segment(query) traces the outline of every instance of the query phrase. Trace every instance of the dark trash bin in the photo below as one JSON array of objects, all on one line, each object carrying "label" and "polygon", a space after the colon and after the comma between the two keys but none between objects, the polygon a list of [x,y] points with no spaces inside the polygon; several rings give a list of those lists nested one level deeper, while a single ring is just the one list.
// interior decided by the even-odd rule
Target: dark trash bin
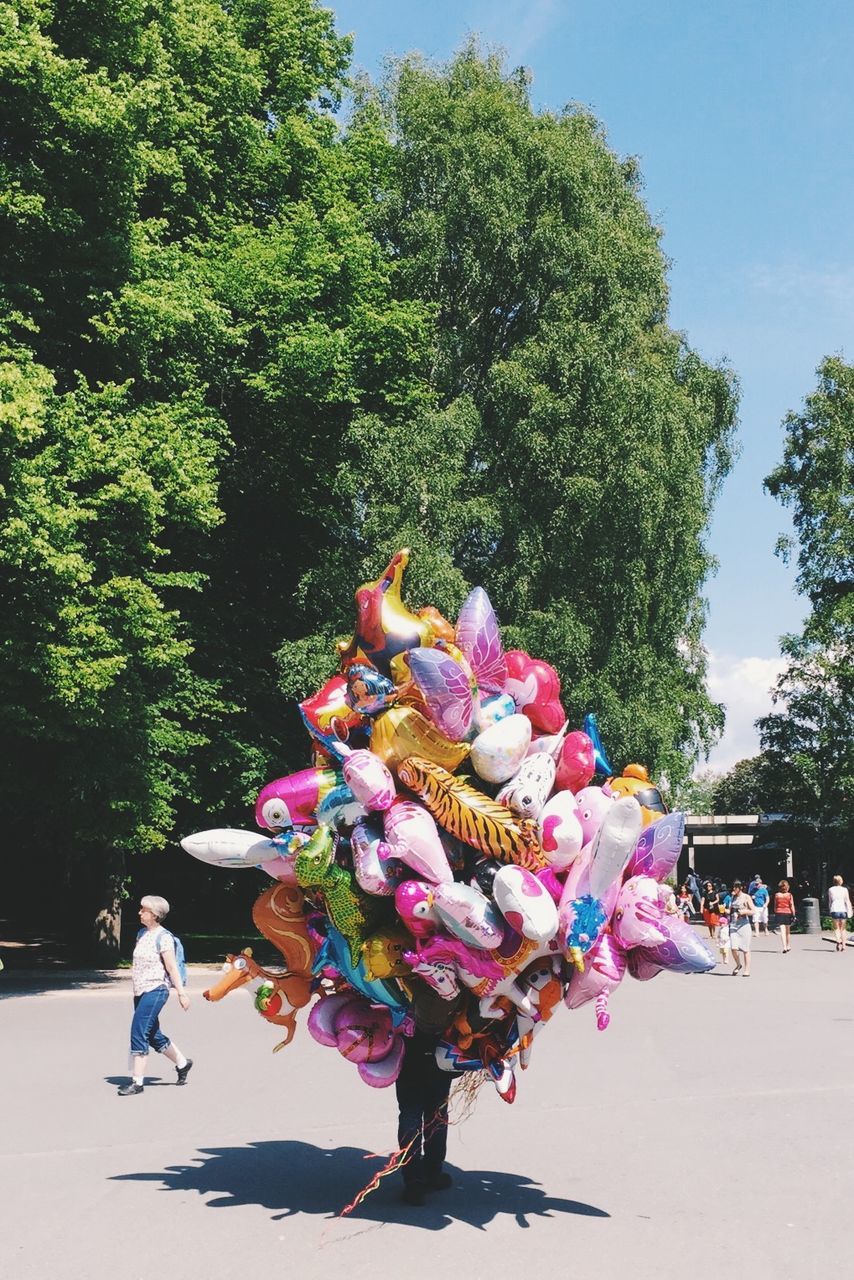
[{"label": "dark trash bin", "polygon": [[803,924],[806,933],[816,935],[821,933],[821,921],[819,903],[819,899],[812,897],[805,897],[801,901]]}]

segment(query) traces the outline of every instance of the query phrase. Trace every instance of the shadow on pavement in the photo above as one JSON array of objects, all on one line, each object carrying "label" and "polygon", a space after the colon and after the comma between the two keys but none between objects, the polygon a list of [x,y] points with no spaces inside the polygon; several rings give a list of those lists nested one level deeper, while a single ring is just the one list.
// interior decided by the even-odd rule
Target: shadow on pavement
[{"label": "shadow on pavement", "polygon": [[[209,1195],[208,1208],[258,1205],[273,1212],[274,1220],[301,1214],[318,1214],[333,1218],[364,1187],[381,1162],[364,1150],[350,1147],[323,1149],[300,1141],[262,1141],[239,1147],[202,1149],[200,1159],[192,1165],[178,1166],[159,1172],[118,1175],[112,1180],[152,1182],[167,1190]],[[514,1216],[520,1228],[529,1226],[528,1218],[570,1214],[608,1219],[607,1211],[582,1202],[548,1196],[539,1185],[520,1175],[498,1171],[468,1170],[454,1173],[454,1188],[433,1194],[423,1207],[410,1207],[400,1200],[400,1177],[392,1176],[351,1213],[351,1220],[384,1222],[392,1220],[436,1231],[459,1221],[481,1229],[501,1214]]]},{"label": "shadow on pavement", "polygon": [[66,990],[94,990],[117,985],[128,978],[128,971],[91,969],[81,970],[58,969],[16,970],[7,969],[0,972],[0,1000],[27,995],[38,995]]}]

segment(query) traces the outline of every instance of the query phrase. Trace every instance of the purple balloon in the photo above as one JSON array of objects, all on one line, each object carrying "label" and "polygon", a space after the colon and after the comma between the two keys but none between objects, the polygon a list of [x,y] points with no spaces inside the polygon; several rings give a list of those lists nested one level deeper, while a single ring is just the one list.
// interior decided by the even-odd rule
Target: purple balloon
[{"label": "purple balloon", "polygon": [[441,733],[452,741],[463,741],[470,730],[473,712],[473,699],[470,681],[458,662],[440,649],[420,647],[409,651],[409,665],[412,676],[424,698],[432,720]]},{"label": "purple balloon", "polygon": [[659,881],[665,880],[675,866],[682,848],[685,823],[685,813],[675,812],[661,817],[643,830],[624,873],[625,880],[640,875],[647,876]]},{"label": "purple balloon", "polygon": [[475,587],[463,603],[456,625],[456,642],[476,676],[479,688],[492,693],[502,693],[507,679],[507,668],[497,620],[488,596],[482,587]]}]

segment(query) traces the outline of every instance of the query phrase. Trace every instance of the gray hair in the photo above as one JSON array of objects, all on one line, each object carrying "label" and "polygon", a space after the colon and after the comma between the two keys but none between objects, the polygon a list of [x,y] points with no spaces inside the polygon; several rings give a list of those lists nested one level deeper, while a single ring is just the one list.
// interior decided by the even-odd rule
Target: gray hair
[{"label": "gray hair", "polygon": [[165,898],[155,895],[151,895],[141,898],[140,903],[141,908],[147,908],[161,921],[168,915],[170,908],[170,904]]}]

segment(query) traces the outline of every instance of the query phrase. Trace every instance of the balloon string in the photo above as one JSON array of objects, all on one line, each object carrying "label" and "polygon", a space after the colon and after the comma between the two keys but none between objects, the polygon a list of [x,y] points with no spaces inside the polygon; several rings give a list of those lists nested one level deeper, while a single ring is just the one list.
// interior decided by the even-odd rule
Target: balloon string
[{"label": "balloon string", "polygon": [[[473,1111],[479,1090],[485,1079],[481,1073],[467,1073],[454,1086],[451,1103],[459,1097],[463,1100],[460,1114],[452,1118],[444,1113],[444,1107],[440,1106],[424,1125],[421,1133],[414,1136],[406,1146],[395,1150],[386,1159],[385,1165],[373,1175],[371,1179],[348,1205],[341,1209],[339,1217],[347,1216],[378,1188],[382,1179],[400,1171],[411,1159],[416,1141],[427,1142],[440,1126],[463,1123]],[[379,1153],[365,1154],[364,1159],[383,1159]]]}]

